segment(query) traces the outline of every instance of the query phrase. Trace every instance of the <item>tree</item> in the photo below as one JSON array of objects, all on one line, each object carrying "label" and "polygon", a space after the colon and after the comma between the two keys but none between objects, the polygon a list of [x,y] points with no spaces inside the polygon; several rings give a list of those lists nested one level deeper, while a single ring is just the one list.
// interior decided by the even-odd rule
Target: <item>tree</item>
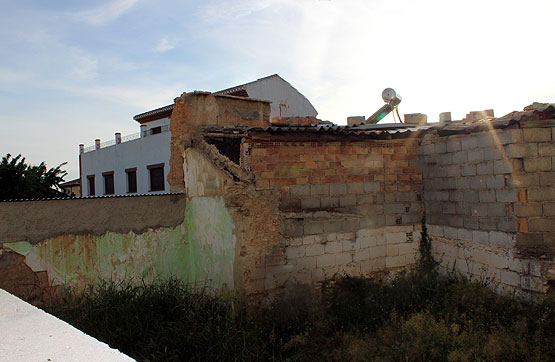
[{"label": "tree", "polygon": [[64,195],[60,186],[68,172],[61,169],[67,162],[61,164],[54,168],[47,169],[44,162],[37,166],[27,165],[24,158],[20,155],[14,158],[8,153],[2,160],[0,164],[0,200],[14,199],[47,198],[58,197]]}]

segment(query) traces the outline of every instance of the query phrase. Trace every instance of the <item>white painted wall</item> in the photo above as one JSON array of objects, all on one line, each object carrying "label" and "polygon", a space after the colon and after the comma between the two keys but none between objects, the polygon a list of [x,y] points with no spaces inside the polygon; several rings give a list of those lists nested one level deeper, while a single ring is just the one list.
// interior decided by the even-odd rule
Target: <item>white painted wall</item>
[{"label": "white painted wall", "polygon": [[317,112],[308,99],[287,82],[278,76],[264,78],[252,83],[246,85],[245,88],[249,97],[271,101],[271,119],[278,117],[294,117],[317,116]]},{"label": "white painted wall", "polygon": [[147,126],[145,128],[145,130],[149,130],[152,128],[154,128],[160,126],[169,126],[170,122],[170,117],[165,117],[167,118],[164,118],[148,122],[143,124],[143,125]]},{"label": "white painted wall", "polygon": [[[114,171],[114,177],[115,195],[127,194],[127,176],[124,169],[137,167],[137,193],[158,193],[169,192],[170,188],[167,179],[169,171],[170,147],[171,133],[170,131],[118,144],[102,149],[81,154],[81,179],[83,190],[83,196],[89,196],[87,175],[95,175],[95,187],[97,196],[104,194],[104,179],[101,173],[106,172]],[[148,165],[156,164],[164,162],[165,184],[165,191],[149,192],[150,185]]]}]

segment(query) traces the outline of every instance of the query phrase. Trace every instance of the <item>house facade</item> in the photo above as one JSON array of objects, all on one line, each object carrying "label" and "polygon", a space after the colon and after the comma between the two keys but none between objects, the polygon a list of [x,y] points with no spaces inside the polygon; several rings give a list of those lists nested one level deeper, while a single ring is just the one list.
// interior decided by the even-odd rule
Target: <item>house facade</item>
[{"label": "house facade", "polygon": [[[174,104],[170,104],[132,117],[140,124],[140,133],[124,137],[116,132],[114,140],[102,143],[97,139],[94,146],[86,148],[81,144],[79,156],[82,196],[164,193],[169,191],[168,175],[169,169],[171,132],[170,125]],[[296,122],[309,122],[315,119],[317,112],[308,99],[290,84],[278,75],[274,74],[251,82],[219,91],[213,94],[229,96],[254,98],[270,102],[270,119],[279,122],[294,116]]]}]

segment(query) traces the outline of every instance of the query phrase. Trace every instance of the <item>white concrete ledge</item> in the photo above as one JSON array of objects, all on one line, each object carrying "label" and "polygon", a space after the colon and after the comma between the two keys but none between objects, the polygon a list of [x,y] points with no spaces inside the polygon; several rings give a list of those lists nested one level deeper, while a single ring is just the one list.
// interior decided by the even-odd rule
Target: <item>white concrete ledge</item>
[{"label": "white concrete ledge", "polygon": [[21,362],[69,362],[94,361],[117,362],[129,362],[134,360],[127,356],[77,329],[63,321],[25,302],[5,291],[0,288],[0,361]]}]

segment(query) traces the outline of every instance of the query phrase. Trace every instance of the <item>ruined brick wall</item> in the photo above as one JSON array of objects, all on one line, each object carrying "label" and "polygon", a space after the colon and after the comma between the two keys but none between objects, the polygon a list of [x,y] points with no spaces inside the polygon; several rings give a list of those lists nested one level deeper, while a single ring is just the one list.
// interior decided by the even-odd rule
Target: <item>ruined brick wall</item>
[{"label": "ruined brick wall", "polygon": [[420,196],[422,188],[422,176],[415,168],[415,157],[419,139],[414,132],[410,137],[384,140],[352,137],[301,136],[293,134],[282,135],[252,134],[242,143],[242,166],[250,169],[255,174],[256,190],[276,190],[280,197],[279,207],[281,231],[279,241],[272,245],[269,254],[258,260],[252,273],[252,283],[263,280],[265,291],[270,292],[296,284],[312,284],[338,273],[347,273],[353,275],[367,275],[378,271],[393,270],[413,265],[417,257],[422,214]]},{"label": "ruined brick wall", "polygon": [[444,270],[451,271],[455,270],[472,279],[486,281],[500,291],[523,293],[546,291],[549,283],[553,259],[553,215],[550,208],[555,199],[554,190],[552,122],[546,121],[541,124],[521,122],[506,128],[493,129],[485,127],[449,134],[441,130],[428,133],[424,138],[419,154],[420,165],[424,178],[424,194],[426,218],[435,256],[439,259]]},{"label": "ruined brick wall", "polygon": [[235,126],[266,127],[270,126],[270,102],[246,98],[212,94],[204,92],[193,92],[191,93],[184,93],[176,99],[171,117],[170,128],[172,136],[170,144],[171,151],[170,160],[170,169],[168,180],[171,192],[184,192],[184,171],[183,166],[184,162],[183,151],[191,145],[191,136],[202,126]]}]

